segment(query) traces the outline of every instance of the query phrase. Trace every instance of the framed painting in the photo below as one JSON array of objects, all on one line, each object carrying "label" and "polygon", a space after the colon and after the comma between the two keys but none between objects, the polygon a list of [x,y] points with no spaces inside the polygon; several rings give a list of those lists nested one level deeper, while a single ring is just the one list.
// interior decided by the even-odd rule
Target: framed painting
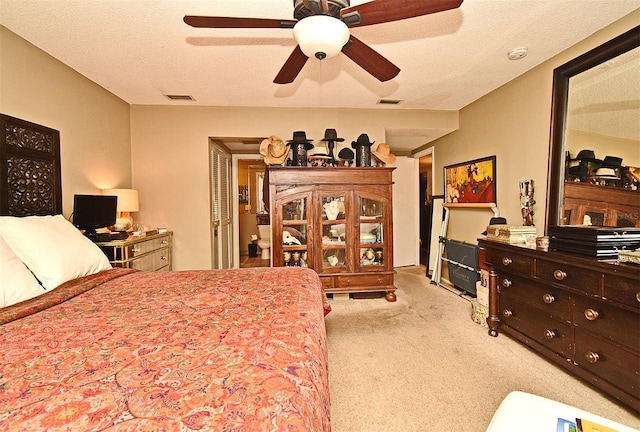
[{"label": "framed painting", "polygon": [[472,205],[496,203],[496,156],[491,156],[444,167],[445,191],[445,203],[448,204]]}]

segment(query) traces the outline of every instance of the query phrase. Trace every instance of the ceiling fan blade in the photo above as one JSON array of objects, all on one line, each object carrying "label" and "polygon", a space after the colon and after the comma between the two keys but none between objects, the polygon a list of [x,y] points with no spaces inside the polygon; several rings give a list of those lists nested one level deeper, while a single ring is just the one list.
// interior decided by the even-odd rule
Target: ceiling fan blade
[{"label": "ceiling fan blade", "polygon": [[367,45],[351,35],[349,41],[341,51],[357,64],[380,81],[387,81],[398,75],[400,69],[380,54]]},{"label": "ceiling fan blade", "polygon": [[188,15],[184,17],[184,22],[192,27],[205,28],[292,28],[298,22],[295,20],[282,20],[274,19],[252,18],[220,17],[198,16]]},{"label": "ceiling fan blade", "polygon": [[342,9],[340,13],[341,17],[353,13],[358,13],[360,17],[360,22],[354,23],[348,23],[349,27],[354,27],[378,24],[426,15],[443,11],[457,8],[462,4],[463,0],[374,0],[363,4]]},{"label": "ceiling fan blade", "polygon": [[287,84],[293,82],[305,64],[308,58],[302,51],[299,46],[297,46],[284,64],[273,82],[277,84]]}]

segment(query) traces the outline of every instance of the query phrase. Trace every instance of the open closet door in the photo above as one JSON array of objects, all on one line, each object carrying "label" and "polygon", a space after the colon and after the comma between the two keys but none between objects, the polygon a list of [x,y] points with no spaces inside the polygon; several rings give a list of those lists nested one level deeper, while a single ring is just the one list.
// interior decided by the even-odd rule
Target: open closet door
[{"label": "open closet door", "polygon": [[231,155],[221,147],[212,142],[209,149],[210,155],[210,183],[211,205],[211,244],[212,268],[216,269],[231,268],[233,253],[233,244],[232,240],[233,228],[231,209]]}]

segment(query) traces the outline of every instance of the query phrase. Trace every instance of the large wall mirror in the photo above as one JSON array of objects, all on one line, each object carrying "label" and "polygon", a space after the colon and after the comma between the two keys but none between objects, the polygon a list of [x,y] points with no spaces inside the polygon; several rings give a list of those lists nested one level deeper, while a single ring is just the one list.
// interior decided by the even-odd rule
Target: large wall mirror
[{"label": "large wall mirror", "polygon": [[563,65],[554,69],[548,191],[547,196],[547,214],[545,232],[553,225],[591,225],[620,227],[631,226],[640,227],[640,121],[640,30],[639,26]]}]

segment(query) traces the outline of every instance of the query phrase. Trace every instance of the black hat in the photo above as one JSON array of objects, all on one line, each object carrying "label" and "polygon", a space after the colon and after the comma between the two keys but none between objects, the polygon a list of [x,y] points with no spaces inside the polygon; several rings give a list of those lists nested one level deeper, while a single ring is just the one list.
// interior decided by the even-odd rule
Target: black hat
[{"label": "black hat", "polygon": [[337,137],[337,133],[335,129],[326,129],[324,138],[320,141],[324,141],[343,142],[345,138],[339,138]]},{"label": "black hat", "polygon": [[369,147],[375,143],[375,141],[371,142],[367,134],[362,134],[358,137],[357,141],[353,141],[351,147],[354,148],[367,146]]},{"label": "black hat", "polygon": [[613,156],[606,156],[603,161],[601,167],[604,168],[616,168],[621,167],[622,162],[622,158]]},{"label": "black hat", "polygon": [[348,148],[344,148],[340,150],[338,154],[338,158],[345,160],[353,160],[355,156],[353,151]]},{"label": "black hat", "polygon": [[288,143],[293,144],[305,144],[306,151],[311,149],[314,148],[314,145],[310,143],[314,140],[310,139],[307,139],[305,131],[295,131],[293,134],[293,139],[288,141]]},{"label": "black hat", "polygon": [[587,176],[587,175],[589,171],[588,166],[584,165],[578,165],[569,168],[569,174],[578,177],[582,177]]},{"label": "black hat", "polygon": [[580,150],[578,154],[575,159],[569,159],[572,161],[601,161],[595,157],[595,152],[592,150]]},{"label": "black hat", "polygon": [[[488,226],[495,225],[505,225],[508,223],[507,222],[506,218],[500,217],[492,217],[489,222]],[[480,234],[484,235],[487,235],[487,231],[485,229],[485,231]]]}]

